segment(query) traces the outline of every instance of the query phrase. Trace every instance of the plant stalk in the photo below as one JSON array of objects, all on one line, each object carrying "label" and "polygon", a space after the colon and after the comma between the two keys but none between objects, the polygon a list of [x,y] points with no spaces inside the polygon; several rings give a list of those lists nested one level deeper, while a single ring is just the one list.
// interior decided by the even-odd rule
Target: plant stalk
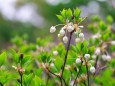
[{"label": "plant stalk", "polygon": [[[72,34],[74,31],[74,30],[70,33],[69,42],[68,43],[66,52],[64,62],[62,67],[61,76],[61,83],[63,79],[63,74],[65,67],[68,54],[69,49],[72,36]],[[62,83],[61,86],[63,86]]]}]

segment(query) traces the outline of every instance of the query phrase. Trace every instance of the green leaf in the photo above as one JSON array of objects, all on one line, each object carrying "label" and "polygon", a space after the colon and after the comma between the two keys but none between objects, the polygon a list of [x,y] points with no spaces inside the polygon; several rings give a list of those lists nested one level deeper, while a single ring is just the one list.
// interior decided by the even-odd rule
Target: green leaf
[{"label": "green leaf", "polygon": [[71,49],[76,52],[76,47],[73,45],[71,45]]},{"label": "green leaf", "polygon": [[78,22],[81,22],[83,19],[84,18],[80,18],[79,17]]},{"label": "green leaf", "polygon": [[87,47],[88,45],[88,43],[85,39],[83,42],[83,47]]},{"label": "green leaf", "polygon": [[82,47],[82,43],[78,43],[76,44],[77,52],[79,52],[80,54]]},{"label": "green leaf", "polygon": [[99,25],[101,30],[103,30],[107,29],[107,27],[105,23],[103,22],[105,21],[100,21]]},{"label": "green leaf", "polygon": [[56,15],[61,22],[64,23],[65,21],[64,17],[60,15]]},{"label": "green leaf", "polygon": [[109,24],[112,24],[114,20],[113,20],[112,16],[108,15],[110,16],[107,16],[107,20]]},{"label": "green leaf", "polygon": [[44,81],[39,77],[37,76],[36,75],[32,81],[31,85],[29,86],[45,86],[45,85]]},{"label": "green leaf", "polygon": [[59,72],[62,66],[63,62],[62,58],[58,57],[56,58],[54,63],[56,67],[58,70]]},{"label": "green leaf", "polygon": [[76,20],[78,20],[80,16],[81,10],[80,11],[77,7],[76,10],[74,12],[74,16]]},{"label": "green leaf", "polygon": [[19,63],[19,55],[17,54],[15,50],[11,49],[12,56],[13,60],[17,63]]},{"label": "green leaf", "polygon": [[25,75],[24,73],[23,78],[24,84],[25,86],[29,86],[33,78],[33,74]]},{"label": "green leaf", "polygon": [[99,16],[92,16],[91,19],[95,22],[99,22],[100,20]]},{"label": "green leaf", "polygon": [[26,66],[24,67],[28,66],[28,65],[32,60],[30,55],[25,55],[23,59],[22,60],[22,65]]},{"label": "green leaf", "polygon": [[66,13],[66,15],[69,21],[71,19],[72,15],[72,10],[69,8]]},{"label": "green leaf", "polygon": [[102,35],[102,39],[105,41],[107,41],[109,37],[109,33],[107,31],[106,33]]},{"label": "green leaf", "polygon": [[65,19],[66,17],[66,12],[67,12],[64,8],[61,12],[61,14]]},{"label": "green leaf", "polygon": [[4,64],[5,60],[7,57],[6,52],[3,52],[0,56],[0,66],[2,66]]},{"label": "green leaf", "polygon": [[42,76],[42,72],[43,70],[44,69],[40,68],[36,70],[35,69],[35,74],[40,77]]},{"label": "green leaf", "polygon": [[95,46],[92,46],[88,48],[88,52],[89,54],[93,54],[95,49]]}]

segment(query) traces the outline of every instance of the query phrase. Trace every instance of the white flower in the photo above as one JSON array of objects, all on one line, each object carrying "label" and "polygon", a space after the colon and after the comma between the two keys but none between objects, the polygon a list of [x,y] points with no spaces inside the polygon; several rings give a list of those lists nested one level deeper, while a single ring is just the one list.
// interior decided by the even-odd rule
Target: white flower
[{"label": "white flower", "polygon": [[93,73],[95,73],[95,67],[91,66],[90,68],[90,72]]},{"label": "white flower", "polygon": [[58,34],[58,38],[62,37],[60,36],[62,35]]},{"label": "white flower", "polygon": [[96,59],[97,56],[96,55],[92,55],[92,58],[95,59]]},{"label": "white flower", "polygon": [[50,33],[54,33],[56,30],[55,26],[52,26],[50,29]]},{"label": "white flower", "polygon": [[83,28],[85,26],[79,26],[79,28]]},{"label": "white flower", "polygon": [[111,45],[115,45],[115,41],[111,41]]},{"label": "white flower", "polygon": [[77,43],[81,42],[80,38],[76,38],[75,41]]},{"label": "white flower", "polygon": [[106,61],[107,56],[106,55],[102,55],[102,60],[105,61]]},{"label": "white flower", "polygon": [[53,51],[53,53],[56,57],[58,55],[58,51]]},{"label": "white flower", "polygon": [[96,56],[97,55],[100,55],[101,53],[100,48],[97,48],[95,51]]},{"label": "white flower", "polygon": [[15,66],[11,66],[16,70],[17,70],[17,67]]},{"label": "white flower", "polygon": [[109,55],[107,55],[106,58],[107,61],[111,61],[111,56]]},{"label": "white flower", "polygon": [[98,33],[92,36],[92,37],[94,40],[101,37],[101,34]]},{"label": "white flower", "polygon": [[54,67],[54,63],[51,63],[50,66],[53,67]]},{"label": "white flower", "polygon": [[90,54],[86,54],[84,55],[85,59],[89,59],[90,58]]},{"label": "white flower", "polygon": [[68,37],[66,36],[63,37],[63,42],[66,43],[68,42]]},{"label": "white flower", "polygon": [[77,64],[81,63],[81,59],[79,58],[76,59],[76,64]]},{"label": "white flower", "polygon": [[74,27],[72,26],[68,26],[67,28],[68,32],[70,32],[74,30]]},{"label": "white flower", "polygon": [[82,33],[80,33],[79,36],[80,38],[84,38],[84,34]]},{"label": "white flower", "polygon": [[60,31],[60,35],[63,36],[64,36],[65,32],[62,28]]}]

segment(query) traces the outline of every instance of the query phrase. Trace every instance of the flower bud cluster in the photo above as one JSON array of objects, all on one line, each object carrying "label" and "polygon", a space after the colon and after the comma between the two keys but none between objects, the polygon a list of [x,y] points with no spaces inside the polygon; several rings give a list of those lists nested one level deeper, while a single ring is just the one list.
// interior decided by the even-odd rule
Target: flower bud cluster
[{"label": "flower bud cluster", "polygon": [[[79,26],[76,24],[74,24],[71,22],[63,26],[59,32],[58,37],[58,38],[62,38],[62,39],[65,44],[68,43],[68,39],[69,40],[67,36],[67,33],[71,33],[73,31],[78,32],[80,28],[83,28],[83,26]],[[84,39],[84,35],[85,34],[81,33],[79,34],[79,38],[75,40],[76,42],[79,41],[83,41]],[[56,26],[52,26],[50,29],[50,33],[54,33],[56,30]]]}]

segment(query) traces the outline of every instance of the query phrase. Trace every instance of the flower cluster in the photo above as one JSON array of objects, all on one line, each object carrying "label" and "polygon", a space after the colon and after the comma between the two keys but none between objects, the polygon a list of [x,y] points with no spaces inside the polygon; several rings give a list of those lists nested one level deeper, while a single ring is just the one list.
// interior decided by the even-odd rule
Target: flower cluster
[{"label": "flower cluster", "polygon": [[[76,35],[76,33],[78,33],[80,34],[77,36],[79,37],[75,39],[75,42],[79,42],[84,40],[84,35],[85,34],[81,33],[78,32],[80,32],[80,28],[83,28],[83,26],[79,26],[76,24],[72,24],[74,23],[70,22],[68,23],[62,27],[60,31],[59,32],[58,37],[63,39],[64,44],[65,43],[68,43],[68,40],[67,33],[69,33],[73,31],[74,31]],[[56,26],[59,26],[57,25],[55,26],[52,26],[50,29],[50,33],[54,33],[56,30]]]},{"label": "flower cluster", "polygon": [[81,62],[85,65],[91,66],[90,67],[90,71],[91,73],[95,73],[95,69],[96,70],[94,66],[91,65],[91,63],[95,61],[91,60],[90,59],[90,54],[85,54],[83,58],[81,57],[80,59],[80,57],[76,59],[76,64],[80,64]]}]

